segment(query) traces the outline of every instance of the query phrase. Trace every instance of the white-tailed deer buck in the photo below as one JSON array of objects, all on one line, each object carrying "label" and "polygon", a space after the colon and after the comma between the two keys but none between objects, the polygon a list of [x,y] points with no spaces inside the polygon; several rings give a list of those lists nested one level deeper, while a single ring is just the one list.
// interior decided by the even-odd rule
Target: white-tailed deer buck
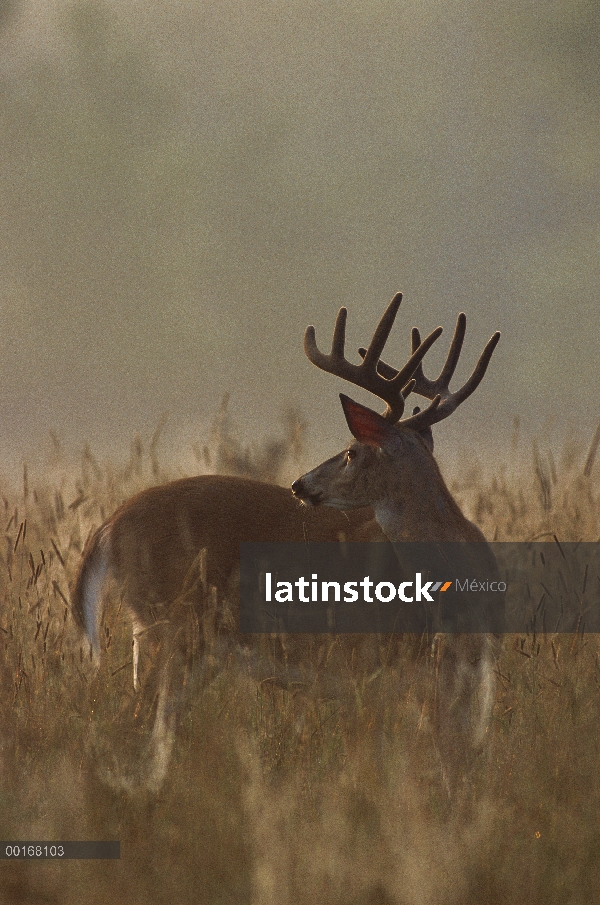
[{"label": "white-tailed deer buck", "polygon": [[[496,333],[486,346],[471,377],[456,394],[448,388],[460,354],[467,318],[460,314],[448,357],[438,379],[427,380],[420,362],[442,331],[439,327],[422,342],[416,328],[412,335],[412,355],[399,372],[379,360],[403,296],[397,294],[383,315],[361,365],[353,365],[344,358],[346,310],[342,307],[336,322],[331,355],[323,355],[316,346],[313,327],[306,330],[305,349],[312,363],[372,392],[388,403],[384,417],[342,396],[345,415],[356,441],[340,454],[293,483],[292,490],[235,477],[207,476],[185,479],[146,490],[124,504],[88,541],[71,593],[73,611],[97,655],[101,646],[100,624],[105,590],[112,581],[132,619],[134,683],[138,687],[139,636],[169,619],[201,551],[208,571],[203,584],[215,587],[219,598],[235,594],[241,542],[371,541],[486,541],[480,531],[463,516],[445,484],[432,455],[431,426],[449,415],[479,386],[499,337]],[[434,705],[434,731],[448,788],[452,786],[458,735],[468,736],[476,747],[485,733],[494,695],[494,640],[489,636],[465,635],[436,640],[436,693]],[[165,670],[154,733],[158,750],[152,783],[157,787],[164,776],[173,732],[166,716],[168,683]],[[432,401],[427,409],[401,421],[406,399],[413,390]],[[206,594],[198,587],[197,610],[205,606]]]},{"label": "white-tailed deer buck", "polygon": [[[487,544],[481,555],[493,575],[496,570],[495,559],[480,530],[465,518],[449,491],[433,457],[432,426],[452,414],[476,389],[483,377],[501,334],[497,332],[488,341],[470,378],[456,393],[448,388],[460,356],[466,328],[466,316],[460,313],[447,359],[438,378],[432,381],[424,376],[421,358],[442,332],[439,327],[422,342],[418,330],[412,329],[412,356],[399,371],[379,360],[403,297],[399,292],[392,300],[379,323],[368,349],[360,349],[362,364],[352,364],[344,356],[347,309],[340,309],[335,324],[331,353],[326,355],[317,348],[314,327],[306,328],[304,349],[311,362],[321,369],[373,393],[387,404],[383,416],[340,393],[341,403],[354,441],[344,450],[294,482],[292,490],[306,505],[332,507],[343,511],[371,505],[380,526],[390,542],[471,542]],[[433,642],[436,674],[433,728],[446,785],[451,792],[465,764],[484,740],[495,696],[495,661],[498,638],[489,634],[437,635]],[[413,391],[431,401],[427,408],[403,419],[406,397]]]}]

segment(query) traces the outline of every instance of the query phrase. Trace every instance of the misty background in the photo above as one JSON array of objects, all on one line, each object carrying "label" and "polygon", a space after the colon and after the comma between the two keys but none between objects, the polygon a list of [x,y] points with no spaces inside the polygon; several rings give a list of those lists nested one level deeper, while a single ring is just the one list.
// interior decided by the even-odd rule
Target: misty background
[{"label": "misty background", "polygon": [[[100,458],[125,458],[134,432],[149,438],[164,412],[169,414],[161,445],[167,459],[181,463],[207,431],[225,391],[241,435],[249,441],[276,433],[287,407],[301,409],[309,421],[309,465],[341,448],[349,437],[337,395],[344,385],[310,365],[301,348],[305,325],[315,323],[319,345],[328,351],[337,308],[349,308],[348,355],[367,342],[391,295],[402,289],[404,301],[384,358],[394,364],[407,359],[412,325],[427,333],[440,323],[446,332],[427,356],[426,375],[437,375],[459,311],[466,311],[469,325],[456,385],[469,374],[490,334],[499,328],[503,335],[480,390],[448,421],[434,429],[441,461],[476,451],[504,457],[517,414],[525,440],[537,434],[555,448],[573,434],[588,442],[600,416],[598,329],[600,158],[600,6],[592,0],[504,0],[348,0],[342,2],[256,0],[83,2],[0,0],[0,425],[0,473],[20,472],[24,458],[43,467],[54,429],[68,451],[88,443]],[[366,394],[346,388],[353,396],[374,405]]]}]

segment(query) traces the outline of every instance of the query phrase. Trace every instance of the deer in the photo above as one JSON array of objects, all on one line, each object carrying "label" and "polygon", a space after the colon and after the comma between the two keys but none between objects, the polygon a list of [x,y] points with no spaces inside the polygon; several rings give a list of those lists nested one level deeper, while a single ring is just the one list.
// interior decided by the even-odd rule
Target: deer
[{"label": "deer", "polygon": [[[368,349],[360,349],[362,365],[353,365],[344,358],[346,309],[342,307],[336,321],[331,355],[324,355],[317,349],[314,327],[306,328],[305,352],[313,364],[375,394],[388,404],[383,416],[342,396],[345,417],[355,439],[346,450],[294,482],[291,490],[238,477],[209,475],[187,478],[145,490],[122,505],[88,540],[70,595],[75,621],[85,634],[97,663],[101,646],[100,624],[107,587],[116,585],[133,627],[133,682],[138,691],[140,638],[168,619],[202,550],[206,573],[196,587],[194,603],[199,612],[206,604],[206,586],[214,587],[217,597],[235,598],[240,546],[243,542],[464,541],[487,542],[479,530],[465,518],[447,488],[433,457],[432,425],[447,417],[476,389],[483,377],[500,334],[493,334],[470,379],[454,394],[448,388],[459,358],[466,328],[466,315],[460,314],[446,363],[438,379],[429,381],[423,374],[422,360],[443,331],[440,326],[422,341],[418,330],[413,328],[411,356],[399,372],[379,360],[403,297],[397,292],[382,317]],[[435,642],[440,687],[448,687],[436,700],[436,724],[440,747],[448,747],[443,727],[445,716],[457,705],[452,695],[459,695],[463,718],[476,686],[480,714],[471,733],[477,744],[485,731],[494,691],[494,640],[484,636],[477,641]],[[174,732],[166,717],[166,680],[161,685],[154,735],[162,737],[162,765],[157,766],[153,783],[160,784]],[[414,391],[431,401],[427,409],[402,420],[405,400]],[[470,683],[459,675],[471,671]]]},{"label": "deer", "polygon": [[[317,346],[314,325],[305,331],[304,350],[312,365],[373,394],[387,405],[382,415],[340,393],[341,404],[353,441],[341,452],[293,482],[292,493],[309,508],[327,507],[351,512],[366,506],[372,507],[378,524],[389,541],[398,545],[408,542],[461,542],[482,545],[479,560],[487,563],[491,575],[498,573],[494,555],[480,529],[465,517],[446,485],[433,454],[433,426],[450,416],[480,385],[501,335],[495,331],[482,352],[472,374],[460,389],[452,393],[450,386],[462,349],[466,328],[466,315],[460,312],[447,358],[437,379],[428,379],[423,372],[422,349],[436,341],[443,329],[437,327],[422,344],[418,328],[413,328],[411,339],[412,355],[399,371],[380,359],[402,301],[402,293],[397,293],[386,309],[367,348],[358,349],[363,362],[354,364],[345,358],[347,309],[342,306],[335,321],[331,352],[323,353]],[[433,733],[440,756],[444,785],[451,795],[466,761],[482,747],[495,698],[495,668],[500,636],[489,633],[444,635],[439,633],[433,638],[432,653],[436,672]],[[422,412],[417,406],[409,417],[403,417],[407,398],[413,391],[430,401]]]}]

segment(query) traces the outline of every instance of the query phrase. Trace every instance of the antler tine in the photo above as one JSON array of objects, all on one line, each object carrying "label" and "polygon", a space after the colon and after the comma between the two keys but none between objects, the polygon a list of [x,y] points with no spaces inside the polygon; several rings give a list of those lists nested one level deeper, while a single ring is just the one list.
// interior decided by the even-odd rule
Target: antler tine
[{"label": "antler tine", "polygon": [[[454,374],[461,352],[466,329],[466,315],[462,312],[458,317],[454,335],[446,361],[437,379],[431,380],[425,377],[421,363],[413,373],[413,388],[415,392],[433,401],[426,409],[402,420],[401,425],[418,430],[430,426],[446,418],[473,393],[482,381],[493,353],[500,338],[500,332],[495,332],[486,345],[472,374],[461,388],[453,394],[448,386]],[[377,371],[389,381],[399,372],[380,360]],[[420,348],[420,334],[417,328],[412,329],[412,349]],[[404,390],[405,399],[409,394],[410,390],[408,386]],[[364,355],[364,350],[360,349],[360,354]]]},{"label": "antler tine", "polygon": [[332,347],[331,356],[337,358],[344,359],[345,339],[347,316],[347,309],[343,306],[338,313],[335,324],[332,342]]},{"label": "antler tine", "polygon": [[420,364],[425,354],[442,332],[442,327],[438,328],[414,349],[408,361],[400,371],[389,368],[392,373],[390,378],[378,372],[379,357],[388,338],[402,299],[402,293],[397,293],[389,304],[376,329],[370,344],[364,355],[364,360],[359,366],[347,361],[344,355],[347,312],[345,308],[340,309],[335,323],[331,353],[327,356],[317,348],[314,326],[307,327],[304,339],[304,349],[310,361],[322,370],[333,374],[369,391],[386,402],[387,406],[384,416],[387,420],[398,421],[403,414],[405,393],[401,392]]},{"label": "antler tine", "polygon": [[366,353],[364,361],[364,366],[366,370],[373,371],[376,366],[392,328],[403,297],[401,291],[394,296],[380,320],[375,331]]},{"label": "antler tine", "polygon": [[331,355],[327,355],[321,352],[318,348],[316,342],[315,328],[310,324],[306,329],[304,339],[304,350],[309,360],[319,368],[332,373],[332,362],[344,362],[345,332],[347,313],[347,308],[341,307],[335,321]]},{"label": "antler tine", "polygon": [[[465,313],[460,313],[457,319],[456,327],[446,361],[437,379],[433,380],[426,379],[421,364],[414,374],[415,383],[415,392],[432,400],[438,393],[444,398],[450,395],[449,384],[454,374],[462,349],[466,328],[466,317]],[[411,337],[413,350],[419,346],[421,341],[418,328],[413,328]]]},{"label": "antler tine", "polygon": [[454,402],[452,411],[469,397],[477,388],[481,382],[484,376],[494,351],[500,339],[500,332],[496,331],[492,336],[486,345],[481,355],[473,372],[461,389],[451,395],[450,399]]}]

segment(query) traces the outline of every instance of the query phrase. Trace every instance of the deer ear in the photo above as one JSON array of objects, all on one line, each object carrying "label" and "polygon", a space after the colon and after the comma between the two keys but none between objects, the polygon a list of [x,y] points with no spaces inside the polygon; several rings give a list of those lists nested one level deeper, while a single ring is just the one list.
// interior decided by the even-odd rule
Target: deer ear
[{"label": "deer ear", "polygon": [[[434,450],[434,440],[432,431],[431,426],[427,426],[417,431],[419,435],[424,441],[429,449],[432,454]],[[420,413],[420,409],[417,405],[413,410],[413,415]]]},{"label": "deer ear", "polygon": [[349,429],[354,437],[363,444],[380,448],[390,442],[398,441],[399,435],[392,425],[376,412],[356,402],[343,394],[340,394],[340,398]]}]

